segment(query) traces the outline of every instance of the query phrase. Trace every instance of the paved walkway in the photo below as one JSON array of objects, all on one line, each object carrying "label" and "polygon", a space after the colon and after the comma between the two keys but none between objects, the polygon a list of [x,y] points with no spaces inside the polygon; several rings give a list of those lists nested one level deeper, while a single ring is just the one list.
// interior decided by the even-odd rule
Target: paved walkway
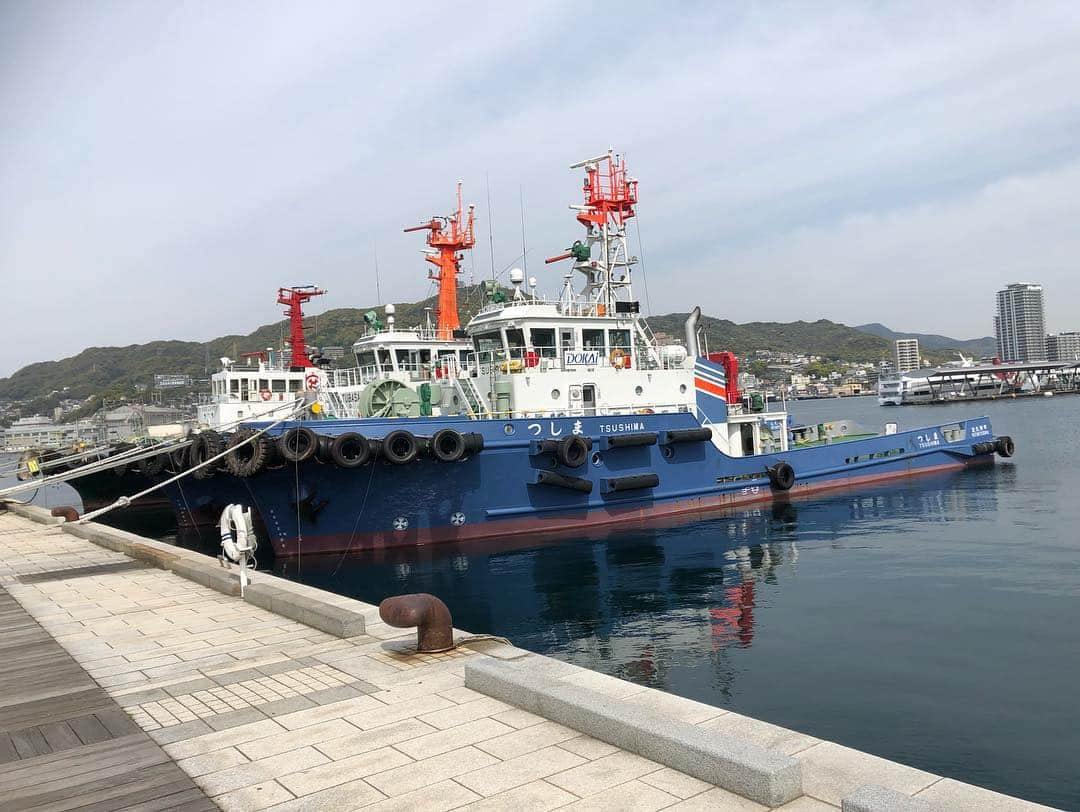
[{"label": "paved walkway", "polygon": [[[9,514],[0,514],[0,582],[215,803],[225,809],[443,810],[448,809],[670,809],[765,810],[757,804],[464,687],[464,662],[475,654],[464,648],[444,655],[416,656],[400,638],[413,635],[381,625],[374,607],[365,607],[367,634],[341,640],[64,533]],[[745,736],[793,755],[803,763],[805,795],[782,808],[789,810],[835,810],[843,796],[861,784],[876,783],[941,802],[953,809],[1030,809],[1034,806],[744,717],[589,672],[588,684],[617,696],[629,696],[695,724]]]}]

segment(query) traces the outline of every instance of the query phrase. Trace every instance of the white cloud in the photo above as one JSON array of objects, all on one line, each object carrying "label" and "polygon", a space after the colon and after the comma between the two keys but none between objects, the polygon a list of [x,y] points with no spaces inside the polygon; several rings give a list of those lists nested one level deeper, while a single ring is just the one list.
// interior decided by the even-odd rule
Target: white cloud
[{"label": "white cloud", "polygon": [[[427,291],[417,238],[399,229],[449,207],[456,179],[480,206],[481,235],[494,218],[496,266],[511,264],[520,247],[519,188],[528,200],[529,269],[554,288],[559,272],[538,263],[579,235],[566,209],[581,187],[566,165],[610,145],[627,151],[642,188],[641,218],[654,311],[686,308],[682,293],[690,289],[708,310],[739,319],[834,318],[941,332],[986,333],[993,288],[1018,277],[1046,283],[1052,317],[1067,321],[1080,289],[1067,271],[1076,249],[1069,184],[1080,156],[1080,12],[1073,4],[933,4],[888,8],[783,4],[609,11],[566,3],[521,11],[507,6],[424,6],[376,13],[352,4],[258,4],[129,7],[99,4],[68,15],[22,13],[0,37],[0,111],[14,125],[0,130],[0,276],[18,280],[11,330],[40,339],[0,349],[0,375],[28,361],[76,352],[86,345],[243,332],[278,315],[271,298],[279,282],[312,277],[332,289],[324,307],[372,304],[371,248],[378,240],[384,298],[415,300]],[[965,293],[963,307],[937,307],[895,283],[895,275]],[[839,296],[818,296],[812,291],[832,280],[845,280]],[[484,182],[490,174],[495,210],[486,212]],[[474,257],[480,276],[487,273],[487,244]]]}]

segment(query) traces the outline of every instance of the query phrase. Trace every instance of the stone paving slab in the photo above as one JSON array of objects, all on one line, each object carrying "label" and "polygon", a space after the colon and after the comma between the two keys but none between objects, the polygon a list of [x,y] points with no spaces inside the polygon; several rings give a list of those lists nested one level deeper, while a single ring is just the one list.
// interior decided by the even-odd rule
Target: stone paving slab
[{"label": "stone paving slab", "polygon": [[[0,512],[0,583],[220,808],[234,810],[368,809],[719,809],[762,810],[768,808],[686,774],[465,686],[465,664],[490,657],[507,662],[536,655],[489,641],[441,655],[418,655],[410,651],[411,632],[382,625],[377,608],[258,572],[259,584],[339,608],[364,621],[363,632],[342,638],[178,576],[176,563],[191,561],[195,553],[86,524],[82,539],[60,528]],[[807,793],[783,808],[789,810],[838,809],[842,798],[862,784],[877,784],[964,809],[1002,799],[1024,810],[1037,807],[917,771],[771,725],[537,656],[538,673],[570,678],[576,687],[644,708],[707,734],[741,738],[799,761]],[[131,568],[122,550],[140,544],[139,559],[155,566]]]}]

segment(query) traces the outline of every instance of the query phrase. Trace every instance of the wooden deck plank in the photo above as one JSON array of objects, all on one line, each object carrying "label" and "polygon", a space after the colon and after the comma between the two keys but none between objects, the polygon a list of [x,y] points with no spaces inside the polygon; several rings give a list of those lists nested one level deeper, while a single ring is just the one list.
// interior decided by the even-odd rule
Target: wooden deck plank
[{"label": "wooden deck plank", "polygon": [[217,808],[159,745],[135,724],[127,714],[43,628],[0,585],[0,807],[4,810],[34,810],[38,812],[117,810],[123,809],[200,811]]}]

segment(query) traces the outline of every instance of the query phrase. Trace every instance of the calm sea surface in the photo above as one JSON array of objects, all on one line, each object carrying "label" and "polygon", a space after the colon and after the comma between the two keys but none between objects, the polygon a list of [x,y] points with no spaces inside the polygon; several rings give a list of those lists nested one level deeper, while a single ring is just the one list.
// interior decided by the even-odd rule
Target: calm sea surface
[{"label": "calm sea surface", "polygon": [[881,408],[874,398],[801,402],[791,410],[803,423],[842,417],[876,428],[888,419],[908,428],[988,413],[997,432],[1014,436],[1017,456],[992,468],[930,477],[750,510],[687,525],[555,543],[436,547],[377,556],[311,557],[276,565],[280,574],[376,604],[389,595],[425,591],[447,602],[459,628],[505,636],[525,648],[765,720],[944,775],[1060,807],[1080,809],[1080,495],[1073,480],[1080,474],[1080,397],[929,407]]}]

